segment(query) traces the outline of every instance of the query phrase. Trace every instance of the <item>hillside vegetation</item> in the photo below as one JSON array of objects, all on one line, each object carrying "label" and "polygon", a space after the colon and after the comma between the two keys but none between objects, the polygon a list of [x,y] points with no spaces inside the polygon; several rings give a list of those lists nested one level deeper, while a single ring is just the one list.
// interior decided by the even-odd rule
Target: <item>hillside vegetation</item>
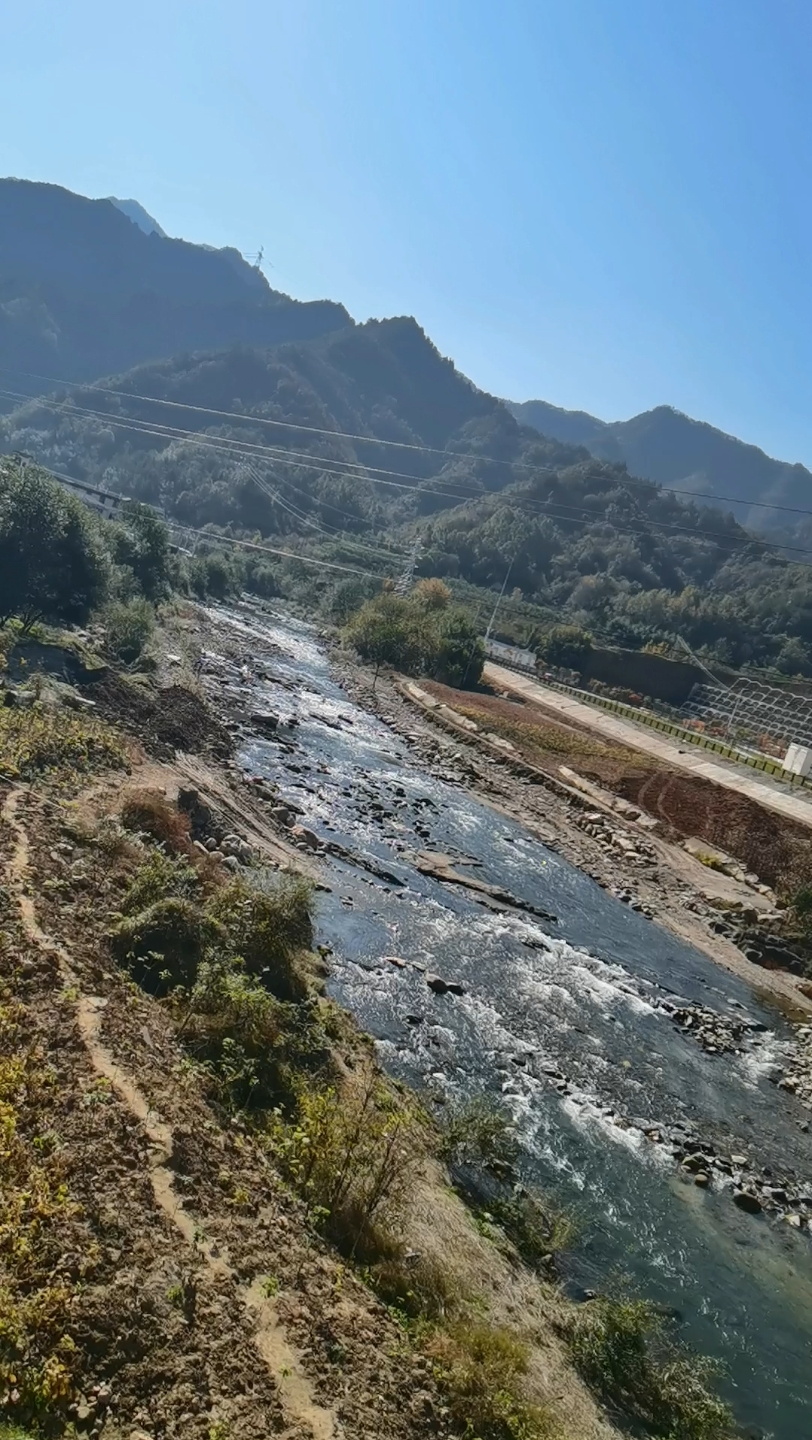
[{"label": "hillside vegetation", "polygon": [[148,235],[110,200],[90,200],[59,187],[6,178],[0,181],[0,361],[4,385],[36,394],[51,386],[46,378],[91,379],[186,350],[240,343],[268,345],[291,339],[309,338],[353,323],[343,306],[327,302],[301,303],[271,289],[260,272],[247,264],[235,249],[216,250],[154,233]]},{"label": "hillside vegetation", "polygon": [[[563,618],[610,642],[630,646],[669,643],[678,635],[719,662],[777,667],[787,674],[812,674],[812,572],[751,536],[727,511],[692,502],[630,475],[623,464],[594,460],[587,451],[520,426],[502,403],[478,390],[439,353],[414,321],[405,318],[357,326],[310,342],[264,350],[240,348],[190,356],[141,367],[102,386],[58,392],[18,407],[1,425],[5,448],[29,452],[56,470],[97,482],[157,506],[183,525],[280,542],[382,578],[399,574],[416,537],[423,544],[417,573],[443,576],[456,586],[469,586],[465,601],[485,618],[493,603],[484,593],[508,583],[500,632],[532,641]],[[285,579],[276,567],[277,581],[312,596],[336,588],[333,572]],[[266,593],[275,593],[269,562]]]},{"label": "hillside vegetation", "polygon": [[569,411],[542,401],[533,400],[507,405],[518,421],[567,443],[585,446],[595,458],[625,463],[631,473],[668,485],[732,502],[738,519],[756,529],[772,532],[792,530],[804,535],[810,527],[801,518],[760,506],[784,506],[808,508],[812,491],[812,474],[805,466],[774,460],[761,449],[663,404],[626,421],[604,422],[582,411]]}]

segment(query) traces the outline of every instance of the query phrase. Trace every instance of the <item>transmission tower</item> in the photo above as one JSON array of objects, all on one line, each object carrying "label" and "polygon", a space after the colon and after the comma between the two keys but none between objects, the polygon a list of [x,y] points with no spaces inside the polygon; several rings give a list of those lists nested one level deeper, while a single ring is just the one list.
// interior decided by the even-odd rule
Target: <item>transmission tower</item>
[{"label": "transmission tower", "polygon": [[416,540],[414,544],[406,567],[395,585],[395,594],[404,598],[409,592],[413,582],[414,574],[422,549],[421,540]]}]

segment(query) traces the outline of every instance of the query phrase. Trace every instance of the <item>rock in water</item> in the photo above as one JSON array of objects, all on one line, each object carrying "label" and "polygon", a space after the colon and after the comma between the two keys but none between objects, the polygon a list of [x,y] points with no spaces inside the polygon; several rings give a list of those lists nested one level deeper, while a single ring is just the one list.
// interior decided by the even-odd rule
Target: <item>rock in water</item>
[{"label": "rock in water", "polygon": [[457,982],[447,981],[438,975],[428,971],[426,975],[426,982],[429,988],[435,993],[439,995],[450,994],[457,996],[461,996],[465,994],[464,987]]},{"label": "rock in water", "polygon": [[762,1210],[762,1205],[760,1199],[754,1193],[744,1190],[736,1190],[733,1195],[733,1201],[739,1208],[750,1214],[759,1214]]}]

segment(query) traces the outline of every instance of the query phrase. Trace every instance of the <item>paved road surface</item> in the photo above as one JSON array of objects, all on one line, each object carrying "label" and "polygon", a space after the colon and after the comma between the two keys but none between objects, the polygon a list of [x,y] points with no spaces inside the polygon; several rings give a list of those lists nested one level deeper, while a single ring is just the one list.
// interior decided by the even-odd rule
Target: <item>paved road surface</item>
[{"label": "paved road surface", "polygon": [[649,754],[673,768],[678,768],[746,796],[764,807],[812,828],[812,801],[795,794],[785,792],[765,778],[758,778],[730,765],[706,758],[700,751],[679,748],[678,743],[565,695],[532,678],[488,662],[484,669],[484,678],[493,686],[512,691],[557,713],[565,720],[569,719],[587,727],[605,738]]}]

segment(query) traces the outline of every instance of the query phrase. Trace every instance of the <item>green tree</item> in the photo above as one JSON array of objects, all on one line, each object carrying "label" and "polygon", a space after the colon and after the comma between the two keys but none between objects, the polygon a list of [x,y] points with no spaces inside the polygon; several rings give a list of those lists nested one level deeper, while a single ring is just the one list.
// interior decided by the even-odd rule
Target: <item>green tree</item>
[{"label": "green tree", "polygon": [[41,470],[9,464],[0,470],[0,623],[16,615],[27,628],[40,619],[60,623],[82,623],[104,597],[109,573],[97,526],[83,505]]},{"label": "green tree", "polygon": [[437,634],[437,645],[428,667],[431,674],[443,683],[457,688],[474,687],[479,683],[486,656],[484,643],[468,613],[460,609],[456,609],[441,616]]},{"label": "green tree", "polygon": [[375,599],[366,602],[351,621],[347,629],[347,637],[362,658],[375,665],[376,677],[381,664],[390,664],[407,672],[419,670],[423,649],[413,609],[407,601],[391,593],[384,593]]},{"label": "green tree", "polygon": [[169,590],[170,564],[169,534],[166,524],[151,507],[131,500],[123,509],[121,520],[115,525],[113,535],[113,556],[117,564],[127,566],[132,572],[138,588],[148,600],[159,600]]},{"label": "green tree", "polygon": [[580,627],[575,625],[560,625],[552,627],[543,639],[541,650],[544,658],[549,664],[579,671],[592,647],[592,637]]}]

